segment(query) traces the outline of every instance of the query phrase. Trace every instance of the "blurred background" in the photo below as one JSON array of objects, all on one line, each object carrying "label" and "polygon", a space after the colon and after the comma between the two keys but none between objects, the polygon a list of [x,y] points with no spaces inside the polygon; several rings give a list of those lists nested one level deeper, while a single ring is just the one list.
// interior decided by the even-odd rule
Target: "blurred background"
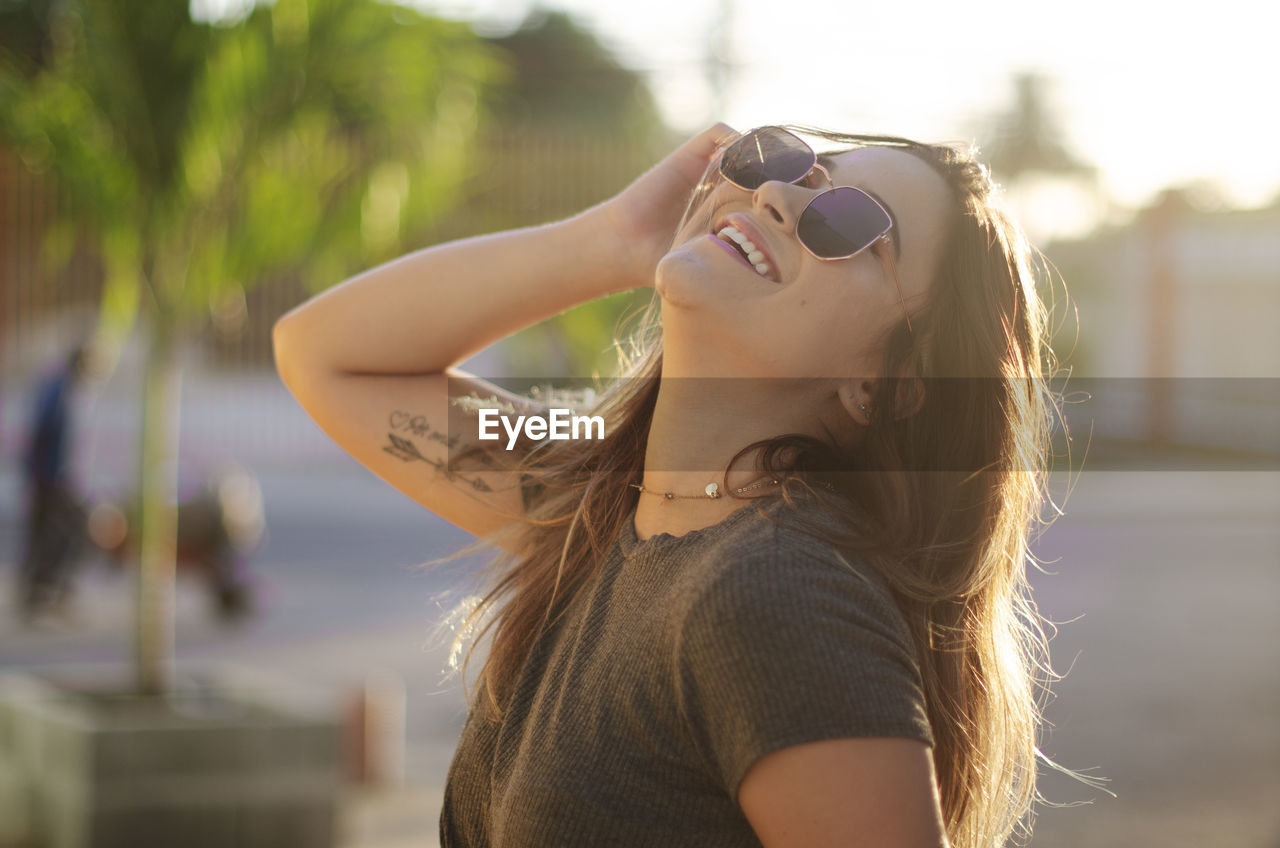
[{"label": "blurred background", "polygon": [[[386,486],[339,450],[294,402],[272,369],[270,327],[286,310],[356,272],[424,245],[564,217],[610,196],[693,133],[720,119],[740,128],[788,122],[978,145],[1016,216],[1052,264],[1040,293],[1051,306],[1072,450],[1051,481],[1062,514],[1035,542],[1040,610],[1060,626],[1050,648],[1060,673],[1042,750],[1057,763],[1107,780],[1102,792],[1045,768],[1033,845],[1280,846],[1280,332],[1280,159],[1272,151],[1280,120],[1265,98],[1280,74],[1269,27],[1241,0],[1183,12],[1137,4],[840,4],[746,0],[379,3],[372,0],[0,0],[0,643],[0,671],[110,667],[145,691],[176,688],[182,668],[218,663],[298,691],[337,714],[342,736],[337,816],[324,845],[433,845],[444,778],[465,714],[460,681],[451,673],[444,591],[466,585],[479,560],[424,571],[414,567],[471,539]],[[617,322],[649,301],[645,290],[606,297],[513,336],[463,365],[486,378],[610,375]],[[24,798],[16,727],[0,706],[0,821]],[[45,535],[31,542],[34,480],[39,478]],[[0,827],[0,846],[23,844],[15,824]]]}]

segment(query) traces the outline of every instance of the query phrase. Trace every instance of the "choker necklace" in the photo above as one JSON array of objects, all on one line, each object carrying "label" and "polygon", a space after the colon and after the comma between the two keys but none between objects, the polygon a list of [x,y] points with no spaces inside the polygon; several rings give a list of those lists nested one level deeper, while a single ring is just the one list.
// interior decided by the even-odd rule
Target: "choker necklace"
[{"label": "choker necklace", "polygon": [[[704,498],[717,499],[723,497],[718,483],[712,482],[705,487],[704,494],[698,495],[678,495],[672,492],[659,492],[647,488],[642,484],[632,483],[628,484],[637,489],[643,494],[652,494],[661,496],[668,500],[675,499],[691,499]],[[764,485],[768,482],[775,486],[779,484],[779,480],[762,478],[756,482],[734,490],[738,494],[742,494],[758,488]]]},{"label": "choker necklace", "polygon": [[[648,489],[644,485],[632,482],[628,484],[638,490],[643,494],[651,494],[660,496],[667,500],[678,499],[698,499],[702,498],[717,499],[723,497],[718,483],[713,482],[706,485],[703,495],[679,495],[672,492],[661,492]],[[736,494],[743,494],[759,488],[767,484],[775,486],[779,485],[780,480],[769,478],[762,478],[756,482],[734,490]],[[817,484],[832,492],[836,491],[834,487],[826,483]]]}]

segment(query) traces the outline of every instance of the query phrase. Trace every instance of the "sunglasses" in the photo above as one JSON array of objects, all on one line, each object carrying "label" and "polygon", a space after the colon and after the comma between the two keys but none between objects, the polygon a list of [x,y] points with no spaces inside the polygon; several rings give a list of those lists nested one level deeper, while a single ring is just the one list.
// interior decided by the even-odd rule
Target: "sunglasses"
[{"label": "sunglasses", "polygon": [[[893,220],[883,205],[865,191],[849,186],[835,187],[828,171],[818,162],[816,153],[808,144],[789,131],[773,125],[749,130],[722,151],[718,171],[729,183],[748,191],[754,191],[766,182],[775,181],[791,184],[800,182],[816,169],[824,175],[830,188],[812,198],[799,216],[796,226],[796,237],[804,248],[818,260],[831,261],[851,258],[880,241],[888,242]],[[891,251],[882,251],[886,255],[907,323],[910,332],[911,325],[898,281]]]}]

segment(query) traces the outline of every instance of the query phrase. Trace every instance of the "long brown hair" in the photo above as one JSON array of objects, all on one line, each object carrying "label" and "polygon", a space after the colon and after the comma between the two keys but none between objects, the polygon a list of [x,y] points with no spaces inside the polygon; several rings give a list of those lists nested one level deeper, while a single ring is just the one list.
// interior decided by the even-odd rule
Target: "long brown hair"
[{"label": "long brown hair", "polygon": [[[848,148],[873,145],[892,146],[923,159],[946,181],[952,200],[950,232],[926,304],[912,314],[913,336],[902,319],[887,334],[872,425],[856,447],[843,449],[794,433],[748,445],[733,460],[760,448],[761,470],[784,482],[779,491],[802,527],[843,554],[855,555],[886,578],[911,629],[934,737],[935,768],[948,836],[957,848],[999,845],[1018,829],[1029,836],[1042,708],[1051,677],[1045,632],[1029,593],[1025,566],[1033,561],[1027,540],[1046,500],[1048,451],[1056,404],[1047,382],[1057,364],[1048,343],[1048,312],[1037,293],[1037,254],[995,202],[996,187],[972,151],[957,146],[924,144],[893,136],[852,135],[795,127]],[[619,345],[620,375],[604,386],[589,412],[605,419],[605,439],[526,442],[517,466],[537,497],[503,529],[455,554],[460,557],[490,543],[502,548],[488,570],[490,589],[462,610],[455,648],[474,636],[466,657],[492,628],[490,649],[469,702],[498,716],[514,679],[535,640],[565,611],[605,556],[640,495],[626,483],[639,480],[662,367],[661,329],[656,295],[627,349]],[[817,498],[820,507],[851,519],[847,535],[805,521],[794,496],[802,491]],[[924,385],[923,401],[912,415],[897,418],[899,392]],[[711,167],[689,202],[686,222],[714,179]]]}]

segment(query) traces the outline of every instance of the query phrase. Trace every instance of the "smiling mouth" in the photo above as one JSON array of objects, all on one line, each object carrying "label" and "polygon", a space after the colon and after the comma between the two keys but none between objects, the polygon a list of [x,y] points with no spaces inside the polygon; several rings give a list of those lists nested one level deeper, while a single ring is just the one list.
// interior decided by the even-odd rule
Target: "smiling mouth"
[{"label": "smiling mouth", "polygon": [[706,237],[709,238],[723,250],[742,264],[748,267],[753,267],[741,250],[729,242],[710,234]]},{"label": "smiling mouth", "polygon": [[717,243],[741,262],[754,270],[759,276],[774,282],[778,282],[763,252],[758,249],[744,233],[729,225],[722,228],[711,236]]}]

